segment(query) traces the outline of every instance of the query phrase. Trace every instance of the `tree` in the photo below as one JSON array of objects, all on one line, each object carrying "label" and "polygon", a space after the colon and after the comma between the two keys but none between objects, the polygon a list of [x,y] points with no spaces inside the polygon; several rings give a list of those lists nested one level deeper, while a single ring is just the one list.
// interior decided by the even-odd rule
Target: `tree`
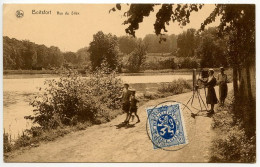
[{"label": "tree", "polygon": [[189,29],[178,35],[177,44],[178,51],[177,53],[179,57],[194,57],[195,55],[195,50],[197,46],[196,31],[195,29]]},{"label": "tree", "polygon": [[80,49],[76,52],[77,56],[77,59],[78,65],[88,65],[90,60],[90,56],[88,51],[88,47],[85,47]]},{"label": "tree", "polygon": [[222,66],[226,67],[228,66],[228,62],[227,43],[228,42],[226,38],[219,38],[217,34],[217,30],[214,26],[214,28],[209,28],[200,34],[198,39],[198,46],[196,50],[199,59],[200,57],[201,61],[201,67],[218,67]]},{"label": "tree", "polygon": [[147,46],[147,52],[150,53],[169,53],[175,51],[177,47],[177,37],[173,34],[169,36],[170,35],[165,35],[162,37],[166,40],[160,42],[160,37],[154,34],[147,34],[144,38],[143,40],[144,42]]},{"label": "tree", "polygon": [[37,65],[35,66],[40,67],[47,67],[47,64],[45,63],[46,61],[46,57],[48,48],[44,45],[40,45],[38,46],[37,47],[37,52],[36,50],[37,54]]},{"label": "tree", "polygon": [[62,55],[64,55],[64,59],[65,59],[67,63],[77,64],[78,62],[76,53],[72,52],[67,52]]},{"label": "tree", "polygon": [[[255,5],[247,4],[217,4],[214,10],[210,15],[204,22],[201,27],[201,30],[204,30],[205,26],[209,24],[214,21],[217,16],[220,15],[221,19],[220,25],[218,26],[219,30],[219,34],[223,36],[223,35],[228,34],[229,36],[229,55],[232,63],[233,71],[233,84],[235,97],[238,98],[239,94],[238,85],[238,74],[241,73],[241,67],[249,68],[250,64],[255,64]],[[248,78],[248,83],[250,83],[250,78]],[[247,89],[251,91],[251,88]],[[252,97],[248,97],[251,99],[252,101]],[[250,76],[249,73],[246,75]],[[249,96],[251,96],[250,93],[249,91]]]},{"label": "tree", "polygon": [[61,67],[59,66],[63,65],[64,58],[63,55],[58,47],[52,46],[51,46],[49,50],[48,56],[50,61],[50,65],[54,67]]},{"label": "tree", "polygon": [[[213,12],[209,16],[201,25],[201,30],[204,30],[207,25],[215,21],[216,17],[220,16],[220,24],[218,28],[220,36],[228,35],[229,46],[228,51],[229,57],[232,63],[233,73],[233,84],[235,101],[239,100],[241,102],[249,101],[249,104],[254,107],[247,109],[250,110],[255,111],[255,101],[252,95],[252,90],[251,85],[250,67],[255,68],[255,4],[216,4]],[[163,4],[156,15],[156,20],[154,25],[155,33],[158,35],[162,35],[161,30],[167,31],[165,25],[168,25],[171,20],[174,22],[177,21],[179,25],[184,26],[191,21],[189,19],[191,11],[198,11],[203,6],[199,4],[177,4],[177,6],[172,4]],[[143,18],[149,16],[151,11],[153,11],[156,4],[131,4],[129,10],[125,14],[127,18],[124,23],[128,25],[125,32],[135,36],[135,32],[139,27],[139,23],[143,22]],[[252,112],[246,122],[250,124],[252,128],[250,128],[253,136],[255,135],[255,112]],[[241,73],[242,68],[246,71],[246,77],[238,77]],[[117,4],[116,9],[121,10],[120,4]],[[245,92],[244,90],[248,91],[244,94],[240,94],[241,92]],[[240,87],[238,84],[238,78],[240,81]],[[238,109],[234,111],[240,111],[239,107]],[[255,85],[255,83],[251,84]]]},{"label": "tree", "polygon": [[99,32],[93,35],[93,40],[90,44],[89,50],[88,50],[90,54],[90,59],[93,71],[94,70],[100,66],[103,60],[106,60],[109,66],[109,68],[114,69],[118,66],[118,55],[119,51],[118,46],[118,42],[117,37],[111,34],[105,34],[101,31],[99,31]]},{"label": "tree", "polygon": [[10,39],[10,38],[6,36],[4,37],[3,38],[3,53],[4,69],[10,69],[14,70],[21,69],[41,69],[41,67],[60,67],[63,63],[63,56],[59,48],[53,46],[49,48],[44,45],[38,45],[27,40],[22,41],[14,38]]},{"label": "tree", "polygon": [[[238,73],[240,73],[241,65],[255,64],[255,5],[247,4],[216,4],[213,12],[209,16],[201,25],[201,30],[205,30],[205,26],[215,21],[216,17],[220,16],[219,34],[233,34],[229,36],[229,54],[232,61],[233,73],[233,85],[236,99],[238,96],[238,82]],[[161,31],[167,32],[166,25],[169,25],[170,21],[178,22],[180,26],[184,26],[191,21],[189,19],[191,13],[194,11],[198,12],[197,11],[202,8],[203,4],[162,4],[161,7],[157,13],[154,27],[156,35],[162,35]],[[127,18],[124,22],[124,24],[129,26],[124,30],[129,34],[135,36],[135,31],[139,29],[139,24],[142,22],[144,17],[148,17],[153,10],[154,12],[154,7],[160,4],[131,4],[129,10],[124,14]],[[120,3],[115,6],[117,7],[112,9],[112,11],[121,10]]]},{"label": "tree", "polygon": [[[177,21],[178,22],[180,26],[184,26],[191,21],[189,19],[191,13],[194,11],[198,12],[197,11],[202,8],[203,4],[176,4],[178,5],[170,4],[162,4],[160,9],[159,10],[156,15],[156,19],[154,25],[154,27],[156,35],[162,35],[161,31],[167,32],[166,25],[169,25],[169,23],[172,19],[173,22]],[[149,17],[150,13],[154,11],[154,7],[158,5],[160,4],[130,4],[130,9],[123,14],[128,18],[122,23],[129,26],[125,29],[126,33],[131,34],[129,35],[135,36],[135,31],[139,29],[139,24],[143,21],[144,17]],[[121,5],[117,3],[116,8],[111,9],[112,11],[121,10]]]},{"label": "tree", "polygon": [[35,49],[33,44],[28,41],[24,41],[25,50],[24,48],[23,53],[23,57],[25,64],[25,68],[28,69],[32,69],[32,67],[34,67],[36,65],[37,61],[37,53]]},{"label": "tree", "polygon": [[139,72],[146,59],[146,54],[147,46],[144,46],[146,45],[141,42],[143,41],[139,41],[137,46],[134,51],[131,52],[129,56],[128,62],[127,63],[127,67],[130,72]]},{"label": "tree", "polygon": [[137,46],[138,45],[137,40],[139,39],[134,38],[131,36],[122,36],[118,38],[119,48],[120,51],[126,54],[128,54],[132,52]]}]

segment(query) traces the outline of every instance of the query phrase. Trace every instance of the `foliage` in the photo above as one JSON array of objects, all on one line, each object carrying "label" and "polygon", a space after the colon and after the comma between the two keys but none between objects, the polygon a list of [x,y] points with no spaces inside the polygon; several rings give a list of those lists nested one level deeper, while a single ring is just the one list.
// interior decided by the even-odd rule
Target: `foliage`
[{"label": "foliage", "polygon": [[8,135],[9,134],[5,133],[3,135],[3,149],[4,153],[9,152],[11,151],[12,147],[12,146],[9,140]]},{"label": "foliage", "polygon": [[71,52],[62,53],[58,47],[50,46],[52,47],[47,47],[44,45],[39,45],[26,40],[18,40],[14,38],[10,39],[9,37],[5,36],[3,39],[3,60],[4,70],[35,70],[50,69],[62,67],[65,61],[76,65],[80,65],[86,63],[88,56],[88,54],[84,48],[80,49],[77,53]]},{"label": "foliage", "polygon": [[[220,15],[220,24],[218,27],[219,34],[223,36],[228,35],[229,46],[228,50],[230,62],[234,68],[234,73],[237,73],[241,66],[245,66],[249,63],[254,64],[255,60],[255,4],[216,4],[214,10],[202,24],[200,30],[204,30],[207,25],[215,21],[216,17]],[[169,25],[170,21],[177,21],[180,26],[184,26],[191,21],[189,19],[192,11],[197,11],[202,8],[203,4],[162,4],[159,10],[156,14],[156,20],[154,26],[156,36],[157,35],[162,35],[161,31],[167,32],[166,25]],[[139,29],[139,24],[143,21],[144,17],[148,17],[150,13],[154,11],[155,6],[157,6],[160,4],[131,4],[129,10],[124,13],[127,18],[124,22],[124,24],[128,25],[125,32],[135,37],[135,31]],[[236,93],[237,91],[237,78],[235,75],[234,80],[234,87]],[[117,3],[116,8],[112,8],[112,11],[121,10],[121,5]],[[164,37],[160,39],[165,40]],[[184,55],[190,55],[189,53]]]},{"label": "foliage", "polygon": [[[152,60],[146,61],[144,65],[144,68],[147,70],[153,70],[170,69],[175,69],[177,68],[177,64],[175,63],[175,59],[171,57],[164,58],[164,59],[160,57],[161,58],[157,58],[153,57]],[[148,55],[147,57],[149,57]]]},{"label": "foliage", "polygon": [[74,64],[77,64],[78,62],[76,53],[72,52],[65,52],[64,54],[64,58],[66,62]]},{"label": "foliage", "polygon": [[173,94],[179,94],[184,92],[188,90],[191,90],[192,88],[191,84],[186,80],[182,79],[177,79],[179,80],[175,80],[170,83],[164,83],[160,84],[160,85],[158,89],[159,92],[164,93],[169,92]]},{"label": "foliage", "polygon": [[[233,98],[230,93],[228,96],[228,104],[222,108],[218,108],[218,112],[214,115],[213,120],[214,120],[213,127],[215,132],[222,135],[216,135],[215,139],[213,140],[211,162],[235,162],[252,163],[256,161],[256,139],[255,135],[249,137],[246,133],[243,123],[235,114],[238,107],[242,107],[242,105],[236,104],[234,102],[234,96]],[[235,104],[237,107],[234,108]]]},{"label": "foliage", "polygon": [[137,46],[134,51],[130,53],[126,67],[127,68],[129,72],[139,72],[146,59],[146,52],[147,48],[140,40]]},{"label": "foliage", "polygon": [[178,46],[177,55],[180,57],[194,57],[195,55],[195,49],[197,48],[197,44],[199,40],[197,38],[196,34],[196,30],[194,29],[187,29],[189,30],[182,32],[184,33],[179,34],[177,40],[177,48]]},{"label": "foliage", "polygon": [[147,52],[150,53],[168,53],[176,51],[177,47],[177,35],[173,34],[169,35],[164,35],[163,37],[165,40],[161,42],[160,41],[160,37],[154,34],[148,34],[144,37],[143,41],[147,46]]},{"label": "foliage", "polygon": [[84,104],[83,97],[81,96],[85,93],[84,86],[84,82],[77,73],[70,71],[66,72],[63,76],[57,80],[54,79],[50,80],[45,80],[44,85],[47,87],[44,89],[40,88],[39,90],[41,93],[37,96],[35,98],[30,104],[35,107],[34,111],[34,115],[25,118],[32,119],[35,124],[36,123],[45,128],[55,128],[64,124],[68,125],[74,119],[80,119],[79,115],[86,115],[89,119],[93,119],[95,115],[96,111],[88,104]]},{"label": "foliage", "polygon": [[180,68],[190,68],[188,69],[194,68],[198,68],[199,66],[199,64],[196,58],[192,57],[194,58],[188,57],[184,58],[183,59],[178,62],[180,63],[178,63]]},{"label": "foliage", "polygon": [[102,110],[103,114],[109,115],[110,110],[112,110],[118,109],[122,106],[118,98],[121,94],[122,88],[122,80],[116,77],[116,72],[110,68],[109,67],[108,62],[104,61],[101,63],[101,67],[94,71],[90,77],[90,79],[87,83],[87,94],[90,94],[93,99],[95,99],[95,100],[97,104],[100,109],[99,113],[99,115]]},{"label": "foliage", "polygon": [[119,49],[122,53],[129,54],[135,50],[138,44],[138,40],[139,41],[142,39],[137,39],[131,36],[120,36],[122,37],[118,37]]},{"label": "foliage", "polygon": [[20,41],[13,38],[11,39],[8,37],[4,37],[3,40],[3,59],[4,69],[31,69],[39,67],[46,67],[49,65],[55,67],[56,67],[60,66],[63,62],[63,56],[58,48],[54,47],[53,46],[49,48],[43,45],[38,45],[34,43],[24,40],[25,41]]},{"label": "foliage", "polygon": [[200,38],[198,47],[196,51],[198,56],[201,60],[201,67],[218,67],[222,66],[227,67],[228,65],[228,51],[227,44],[228,42],[226,38],[222,38],[222,39],[218,37],[217,32],[218,32],[216,28],[209,28],[200,34]]},{"label": "foliage", "polygon": [[120,106],[119,102],[117,98],[119,96],[121,89],[121,80],[116,78],[115,72],[106,67],[105,68],[106,63],[102,63],[101,67],[94,72],[91,76],[89,80],[83,79],[77,72],[71,71],[66,72],[62,77],[57,80],[54,79],[45,81],[45,89],[39,89],[43,92],[36,96],[34,100],[30,104],[35,107],[34,111],[34,115],[27,116],[26,118],[33,120],[34,123],[36,123],[45,129],[52,128],[56,128],[59,126],[75,124],[78,122],[83,122],[88,121],[96,124],[98,117],[104,116],[109,121],[109,111],[114,109],[118,109]]},{"label": "foliage", "polygon": [[[161,34],[161,31],[167,32],[166,27],[167,24],[168,26],[170,21],[177,22],[178,22],[180,26],[184,26],[191,21],[189,19],[191,13],[194,11],[198,12],[197,11],[202,8],[203,4],[176,4],[178,5],[170,4],[162,4],[160,9],[159,10],[156,15],[156,20],[154,26],[155,31],[156,35],[157,35]],[[150,13],[154,11],[155,6],[160,5],[158,4],[130,4],[130,6],[129,10],[125,12],[124,16],[128,18],[122,23],[129,26],[124,30],[129,34],[135,36],[135,31],[140,28],[139,27],[139,23],[143,22],[144,17],[149,17]],[[116,8],[111,9],[112,11],[121,10],[121,5],[117,3]]]},{"label": "foliage", "polygon": [[97,69],[96,68],[101,66],[102,61],[106,59],[107,62],[109,66],[109,68],[114,69],[118,66],[118,53],[119,55],[118,41],[117,37],[111,34],[105,34],[101,31],[99,31],[99,32],[93,35],[93,40],[90,44],[90,46],[88,50],[90,54],[90,59],[92,67],[93,70]]}]

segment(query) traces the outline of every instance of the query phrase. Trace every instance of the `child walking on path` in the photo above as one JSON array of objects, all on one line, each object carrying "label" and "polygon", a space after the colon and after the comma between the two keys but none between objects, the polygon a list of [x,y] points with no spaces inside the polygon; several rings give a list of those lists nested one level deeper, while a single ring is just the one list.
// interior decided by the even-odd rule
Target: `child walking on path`
[{"label": "child walking on path", "polygon": [[129,88],[129,84],[124,84],[124,89],[122,94],[121,97],[118,97],[122,99],[122,109],[125,114],[126,112],[126,118],[124,122],[122,123],[128,123],[128,117],[130,117],[129,112],[130,105],[130,101],[131,91],[127,88]]},{"label": "child walking on path", "polygon": [[[139,102],[135,97],[135,91],[133,91],[131,92],[130,101],[130,113],[127,121],[128,123],[132,115],[132,117],[134,120],[134,116],[135,115],[136,116],[138,120],[137,121],[136,123],[139,123],[140,121],[139,116],[137,114],[137,108],[138,110],[137,103]],[[134,114],[133,116],[132,114]]]}]

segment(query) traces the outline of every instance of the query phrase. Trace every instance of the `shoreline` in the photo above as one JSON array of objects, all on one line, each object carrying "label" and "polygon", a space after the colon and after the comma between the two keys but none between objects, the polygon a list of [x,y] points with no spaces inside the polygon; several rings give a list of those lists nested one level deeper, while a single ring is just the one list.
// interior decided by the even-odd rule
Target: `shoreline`
[{"label": "shoreline", "polygon": [[[106,121],[102,118],[98,118],[100,119],[100,123],[98,124],[91,124],[88,122],[84,123],[80,123],[76,125],[72,126],[67,126],[61,127],[57,129],[52,129],[48,131],[41,131],[42,135],[34,137],[32,136],[28,138],[22,136],[18,137],[14,143],[11,147],[11,151],[4,154],[8,155],[7,156],[13,152],[14,151],[21,149],[26,149],[32,147],[34,147],[43,142],[56,140],[57,139],[63,136],[72,132],[76,132],[81,130],[85,130],[86,128],[91,127],[97,125],[101,125],[111,121],[120,116],[123,114],[121,110],[113,110],[115,111],[111,113],[112,115],[110,120]],[[176,93],[176,94],[168,92],[159,92],[158,89],[160,85],[161,84],[155,83],[151,83],[149,84],[130,84],[132,89],[134,89],[138,92],[137,96],[140,101],[139,105],[143,105],[151,100],[156,100],[175,95],[180,95],[191,91],[192,90],[185,89],[180,93]],[[23,140],[28,140],[26,141],[28,145],[24,146],[19,145],[19,143],[23,142]],[[19,142],[17,145],[17,140]],[[27,134],[27,132],[24,133]],[[28,129],[29,130],[32,128]],[[29,136],[31,135],[30,133]]]}]

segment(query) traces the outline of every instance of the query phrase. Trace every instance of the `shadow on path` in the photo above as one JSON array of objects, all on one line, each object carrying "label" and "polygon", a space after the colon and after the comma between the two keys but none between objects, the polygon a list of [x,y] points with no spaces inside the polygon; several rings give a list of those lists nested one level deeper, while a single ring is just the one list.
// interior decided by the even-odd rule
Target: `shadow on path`
[{"label": "shadow on path", "polygon": [[135,124],[129,124],[121,123],[117,125],[115,125],[116,127],[116,129],[124,128],[123,127],[127,129],[130,128],[134,128],[135,126]]}]

